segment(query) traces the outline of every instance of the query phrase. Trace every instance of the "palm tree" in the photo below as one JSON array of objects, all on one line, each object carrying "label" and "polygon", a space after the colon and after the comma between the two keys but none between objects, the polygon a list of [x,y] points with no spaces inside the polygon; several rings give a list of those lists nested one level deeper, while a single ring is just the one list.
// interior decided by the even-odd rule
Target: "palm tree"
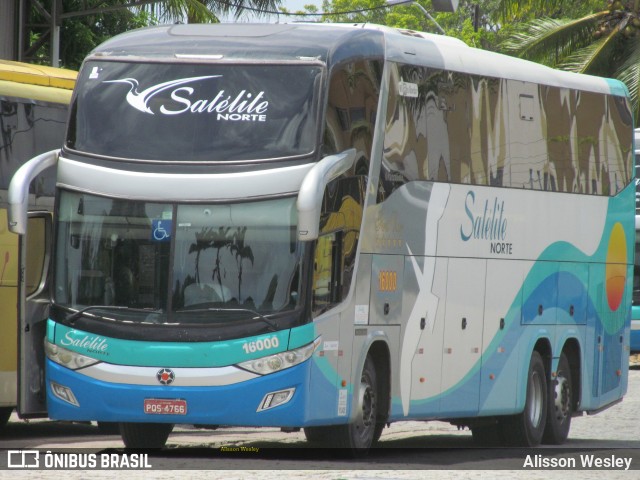
[{"label": "palm tree", "polygon": [[[68,17],[59,20],[61,24],[60,58],[62,67],[78,69],[86,55],[96,46],[113,36],[131,29],[154,24],[159,20],[163,22],[218,23],[220,18],[232,15],[237,18],[249,9],[258,17],[261,11],[277,11],[283,0],[153,0],[113,0],[105,1],[91,0],[60,0],[60,12]],[[22,52],[29,61],[43,64],[52,63],[53,45],[52,24],[55,20],[52,13],[52,1],[33,1],[20,3],[29,6],[24,13],[27,40]],[[0,18],[0,31],[17,21],[15,18]],[[10,44],[7,51],[15,50]]]},{"label": "palm tree", "polygon": [[210,246],[216,249],[216,254],[215,265],[212,274],[212,281],[217,278],[220,289],[220,295],[223,301],[227,301],[224,297],[224,290],[222,284],[220,253],[223,248],[229,248],[232,242],[232,237],[227,235],[231,227],[224,227],[220,226],[217,231],[212,230]]},{"label": "palm tree", "polygon": [[235,0],[231,2],[223,0],[160,0],[159,7],[168,18],[177,19],[185,19],[190,23],[217,23],[220,16],[225,16],[232,14],[237,18],[248,9],[254,12],[265,11],[276,11],[283,0]]},{"label": "palm tree", "polygon": [[245,227],[238,227],[233,236],[233,243],[230,247],[231,253],[235,256],[238,267],[238,301],[240,304],[242,300],[241,293],[241,287],[243,268],[243,259],[249,259],[253,266],[254,260],[253,253],[251,247],[245,244],[245,236],[247,229],[246,225]]},{"label": "palm tree", "polygon": [[213,242],[215,234],[212,227],[207,228],[205,227],[199,232],[195,232],[196,242],[189,245],[189,254],[196,252],[195,265],[195,283],[200,284],[199,263],[201,252],[207,249],[212,247]]},{"label": "palm tree", "polygon": [[593,12],[577,18],[560,18],[554,9],[558,9],[563,2],[556,0],[501,0],[503,18],[507,19],[527,9],[544,8],[541,12],[547,15],[526,23],[521,31],[513,35],[503,46],[506,52],[557,68],[575,72],[615,78],[624,82],[629,89],[636,123],[640,120],[640,0],[614,1],[602,0],[591,4],[601,7]]}]

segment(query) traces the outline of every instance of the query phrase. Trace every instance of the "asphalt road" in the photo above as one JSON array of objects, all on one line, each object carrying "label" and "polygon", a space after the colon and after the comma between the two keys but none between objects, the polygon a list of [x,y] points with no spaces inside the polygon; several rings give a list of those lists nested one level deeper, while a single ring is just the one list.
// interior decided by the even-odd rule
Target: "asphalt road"
[{"label": "asphalt road", "polygon": [[[309,448],[302,432],[284,433],[272,428],[251,429],[230,427],[211,430],[185,426],[176,427],[163,451],[146,453],[155,478],[202,478],[202,471],[206,471],[207,478],[242,479],[255,478],[281,480],[284,474],[288,478],[354,479],[385,478],[391,479],[450,478],[489,478],[486,472],[491,471],[490,478],[560,478],[564,480],[588,478],[640,478],[640,367],[635,366],[630,369],[628,393],[622,402],[596,415],[574,418],[568,442],[559,449],[546,446],[531,450],[478,448],[474,446],[469,430],[461,431],[444,422],[396,422],[383,431],[379,447],[360,459],[347,458],[338,451]],[[48,420],[20,421],[14,416],[0,435],[0,449],[31,449],[102,454],[125,454],[119,435],[101,434],[96,425],[58,422]],[[577,461],[579,467],[583,455],[601,458],[605,465],[589,470],[572,468],[571,461]],[[120,470],[96,470],[91,472],[91,478],[120,478],[124,472]],[[54,471],[31,471],[29,478],[60,478]],[[125,471],[127,479],[146,478],[150,472],[133,469]],[[13,470],[0,470],[0,477],[20,478],[24,472]],[[73,471],[65,478],[87,478],[86,472]],[[625,471],[625,461],[631,461],[630,470]],[[555,462],[556,469],[548,469],[550,462]]]}]

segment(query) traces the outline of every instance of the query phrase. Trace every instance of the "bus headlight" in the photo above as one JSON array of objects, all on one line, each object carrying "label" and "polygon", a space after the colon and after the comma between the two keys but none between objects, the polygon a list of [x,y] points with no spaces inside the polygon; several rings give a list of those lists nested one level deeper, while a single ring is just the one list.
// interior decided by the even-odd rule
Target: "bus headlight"
[{"label": "bus headlight", "polygon": [[83,355],[52,343],[45,339],[44,347],[45,345],[45,351],[47,358],[58,364],[70,369],[75,370],[99,363],[99,360],[94,358]]},{"label": "bus headlight", "polygon": [[309,359],[320,343],[320,337],[314,341],[297,349],[287,351],[272,355],[251,360],[237,364],[237,366],[246,370],[259,374],[264,375],[277,372],[297,365]]}]

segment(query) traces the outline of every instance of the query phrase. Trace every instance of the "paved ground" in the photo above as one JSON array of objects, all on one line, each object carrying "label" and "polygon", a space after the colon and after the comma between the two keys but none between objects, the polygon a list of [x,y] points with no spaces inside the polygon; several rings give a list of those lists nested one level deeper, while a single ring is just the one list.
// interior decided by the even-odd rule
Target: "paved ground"
[{"label": "paved ground", "polygon": [[[97,471],[85,472],[73,471],[61,472],[45,471],[29,472],[0,470],[0,478],[19,479],[23,478],[64,479],[88,478],[97,479],[126,478],[130,480],[157,478],[175,479],[208,478],[230,480],[258,479],[263,480],[294,480],[310,478],[324,480],[414,479],[435,478],[446,480],[459,479],[542,479],[575,480],[588,479],[598,480],[640,478],[640,470],[629,471],[595,470],[487,470],[485,465],[492,465],[478,449],[472,449],[470,433],[441,422],[397,422],[384,431],[381,442],[389,446],[407,445],[406,456],[400,449],[398,455],[377,464],[370,469],[355,469],[348,464],[336,463],[335,467],[309,459],[301,459],[287,470],[277,470],[279,464],[286,463],[247,459],[236,468],[221,470],[215,469],[216,462],[203,455],[186,458],[168,458],[177,467],[195,470],[144,471]],[[633,461],[640,463],[640,368],[635,367],[630,371],[628,392],[623,402],[597,415],[574,418],[567,447],[599,449],[624,452],[618,449],[638,449]],[[41,420],[29,423],[14,421],[0,438],[0,448],[65,448],[88,448],[94,451],[122,448],[122,442],[117,435],[99,435],[95,426],[71,424]],[[285,434],[276,429],[257,429],[225,428],[214,430],[204,430],[180,426],[169,438],[168,447],[178,450],[197,447],[218,450],[223,446],[248,445],[271,445],[275,442],[290,446],[305,445],[303,433]],[[461,464],[471,465],[472,470],[419,470],[412,468],[422,448],[432,449],[445,446],[442,454],[457,455]],[[544,455],[545,447],[534,452]],[[637,363],[638,358],[634,357],[631,363]]]}]

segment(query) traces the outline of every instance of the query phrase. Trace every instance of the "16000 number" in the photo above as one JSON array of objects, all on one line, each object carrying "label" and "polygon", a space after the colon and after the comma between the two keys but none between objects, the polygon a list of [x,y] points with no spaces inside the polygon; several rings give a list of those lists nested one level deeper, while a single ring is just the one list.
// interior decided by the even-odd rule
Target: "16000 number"
[{"label": "16000 number", "polygon": [[274,337],[265,338],[250,342],[245,342],[242,346],[243,350],[247,353],[254,353],[260,351],[276,348],[279,346],[279,341],[278,337],[274,336]]}]

